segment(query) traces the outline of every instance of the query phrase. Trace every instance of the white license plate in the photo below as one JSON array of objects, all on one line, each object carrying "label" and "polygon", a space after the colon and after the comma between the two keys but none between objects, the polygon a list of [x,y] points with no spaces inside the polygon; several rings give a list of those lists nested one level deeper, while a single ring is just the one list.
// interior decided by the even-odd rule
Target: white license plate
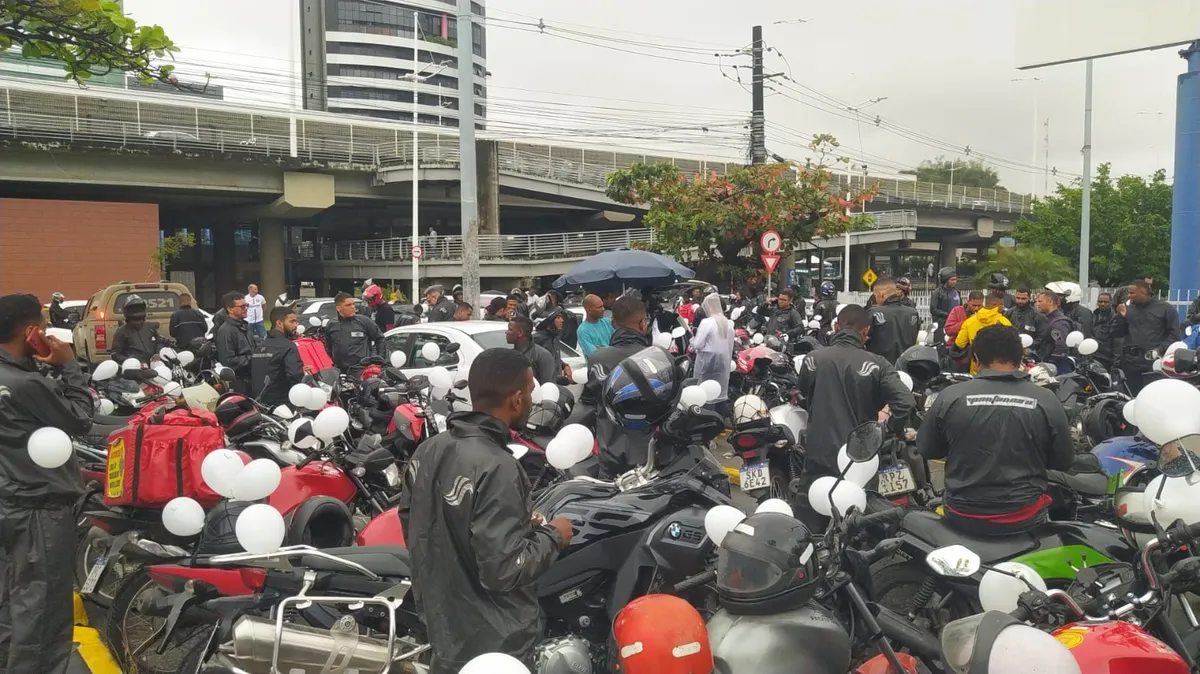
[{"label": "white license plate", "polygon": [[83,585],[80,590],[80,595],[88,595],[95,591],[95,589],[106,567],[108,559],[107,554],[96,559]]},{"label": "white license plate", "polygon": [[881,471],[878,475],[878,491],[883,497],[897,496],[915,491],[917,487],[910,467],[904,463]]},{"label": "white license plate", "polygon": [[770,487],[770,477],[768,463],[766,460],[752,463],[744,464],[740,472],[740,488],[742,492],[746,492]]}]

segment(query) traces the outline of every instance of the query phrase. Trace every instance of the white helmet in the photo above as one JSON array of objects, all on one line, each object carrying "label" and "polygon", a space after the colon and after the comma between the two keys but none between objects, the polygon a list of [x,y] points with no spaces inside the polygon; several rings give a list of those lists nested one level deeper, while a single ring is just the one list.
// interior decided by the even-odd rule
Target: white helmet
[{"label": "white helmet", "polygon": [[948,673],[959,674],[1081,674],[1081,670],[1070,650],[1052,635],[1024,624],[1007,614],[994,611],[964,618],[946,625],[941,634],[942,659]]},{"label": "white helmet", "polygon": [[1068,281],[1060,281],[1047,284],[1047,289],[1062,297],[1064,302],[1077,303],[1083,301],[1083,294],[1082,289],[1079,284]]},{"label": "white helmet", "polygon": [[735,427],[750,422],[768,417],[769,412],[765,403],[760,397],[752,394],[748,394],[740,397],[733,403],[733,420]]}]

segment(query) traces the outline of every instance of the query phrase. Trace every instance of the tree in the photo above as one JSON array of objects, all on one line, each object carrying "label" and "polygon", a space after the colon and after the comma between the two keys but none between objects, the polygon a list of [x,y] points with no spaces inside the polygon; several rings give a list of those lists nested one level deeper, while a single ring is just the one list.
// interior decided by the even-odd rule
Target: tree
[{"label": "tree", "polygon": [[148,276],[152,277],[156,276],[160,279],[165,276],[169,263],[182,255],[185,250],[195,245],[196,241],[195,234],[188,232],[179,232],[172,235],[163,237],[157,247],[150,253],[150,267]]},{"label": "tree", "polygon": [[[1165,281],[1169,272],[1172,186],[1166,182],[1165,171],[1159,170],[1149,181],[1139,176],[1124,176],[1115,180],[1111,177],[1111,165],[1106,163],[1099,166],[1092,184],[1090,259],[1090,274],[1101,286],[1108,287],[1124,284],[1144,273]],[[1082,210],[1082,189],[1077,185],[1059,185],[1054,194],[1034,201],[1032,215],[1019,220],[1012,233],[1018,241],[1048,249],[1077,266],[1079,255],[1079,232]]]},{"label": "tree", "polygon": [[648,207],[642,222],[655,232],[654,250],[681,260],[689,259],[717,265],[722,277],[744,278],[762,268],[760,236],[769,229],[780,232],[784,242],[779,254],[787,256],[814,237],[837,236],[870,220],[861,214],[846,216],[847,208],[858,209],[874,194],[870,190],[842,198],[828,190],[831,174],[824,161],[839,146],[833,137],[818,135],[811,145],[819,160],[789,175],[790,166],[784,163],[747,166],[721,177],[713,173],[688,177],[671,164],[637,164],[608,176],[607,197],[621,203]]},{"label": "tree", "polygon": [[999,188],[1000,179],[998,173],[979,160],[946,159],[942,155],[935,159],[922,161],[915,170],[903,170],[899,173],[915,176],[918,181],[945,184],[952,184],[956,186],[980,188]]},{"label": "tree", "polygon": [[1047,249],[1025,244],[1009,248],[1000,248],[979,263],[976,269],[976,288],[986,288],[991,274],[1001,272],[1007,276],[1010,282],[1010,288],[1026,287],[1033,289],[1043,287],[1049,282],[1072,278],[1075,272],[1067,260]]},{"label": "tree", "polygon": [[170,82],[174,66],[152,63],[152,59],[166,57],[179,50],[159,26],[140,26],[131,18],[125,16],[119,3],[108,0],[0,0],[0,51],[18,44],[26,58],[52,58],[62,61],[67,78],[83,84],[94,75],[103,75],[115,69],[134,75],[144,82],[156,80]]}]

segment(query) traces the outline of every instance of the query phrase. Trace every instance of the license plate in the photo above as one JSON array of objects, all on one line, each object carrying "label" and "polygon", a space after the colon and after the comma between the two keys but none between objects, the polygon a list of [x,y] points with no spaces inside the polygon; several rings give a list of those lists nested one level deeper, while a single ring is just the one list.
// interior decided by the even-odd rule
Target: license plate
[{"label": "license plate", "polygon": [[770,477],[768,463],[766,460],[757,462],[745,464],[740,471],[740,488],[742,492],[746,492],[770,487]]},{"label": "license plate", "polygon": [[96,559],[83,585],[80,590],[80,595],[87,595],[93,593],[106,567],[108,559],[107,554]]},{"label": "license plate", "polygon": [[906,463],[884,469],[878,473],[878,491],[883,497],[897,496],[915,491],[917,487],[910,467]]}]

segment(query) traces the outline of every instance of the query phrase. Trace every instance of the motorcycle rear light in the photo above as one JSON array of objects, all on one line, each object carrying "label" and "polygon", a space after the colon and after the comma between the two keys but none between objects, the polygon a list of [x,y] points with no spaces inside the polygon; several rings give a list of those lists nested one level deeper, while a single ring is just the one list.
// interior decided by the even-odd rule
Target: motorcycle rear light
[{"label": "motorcycle rear light", "polygon": [[[107,349],[107,339],[106,326],[102,325],[97,325],[95,328],[94,333],[96,348],[100,350]],[[103,319],[103,313],[101,313],[101,319]]]},{"label": "motorcycle rear light", "polygon": [[757,458],[757,451],[749,450],[741,453],[742,459],[753,459]]},{"label": "motorcycle rear light", "polygon": [[102,518],[89,516],[88,519],[93,526],[111,535],[115,535],[112,527],[110,523]]},{"label": "motorcycle rear light", "polygon": [[254,568],[244,568],[239,571],[243,583],[249,588],[255,592],[259,591],[264,587],[267,575],[267,573],[264,569]]},{"label": "motorcycle rear light", "polygon": [[758,439],[752,435],[737,435],[734,440],[738,448],[743,449],[752,449],[758,447]]},{"label": "motorcycle rear light", "polygon": [[909,505],[910,501],[909,496],[903,496],[897,497],[892,499],[892,502],[898,505]]}]

